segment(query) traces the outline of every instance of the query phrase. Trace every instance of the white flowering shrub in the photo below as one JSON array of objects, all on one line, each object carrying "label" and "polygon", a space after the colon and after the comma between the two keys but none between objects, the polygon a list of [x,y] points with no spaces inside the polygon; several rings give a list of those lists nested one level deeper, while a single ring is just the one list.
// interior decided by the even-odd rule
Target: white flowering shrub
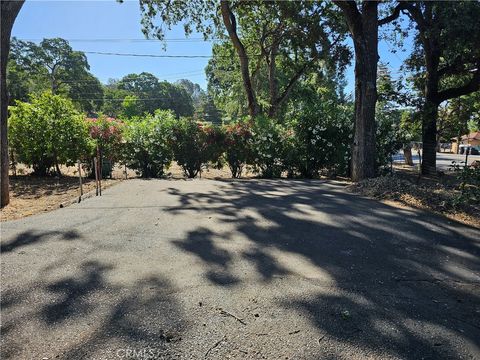
[{"label": "white flowering shrub", "polygon": [[276,177],[280,177],[284,167],[285,141],[285,129],[273,119],[271,119],[261,116],[256,118],[252,128],[252,135],[250,139],[250,143],[252,151],[252,162],[253,168],[256,172],[260,173],[262,177],[271,178]]},{"label": "white flowering shrub", "polygon": [[349,108],[330,101],[326,101],[306,111],[296,118],[291,120],[290,125],[293,131],[293,137],[287,159],[287,166],[290,172],[308,178],[316,177],[322,174],[331,176],[340,175],[348,175],[351,156],[351,146],[353,135],[353,116]]}]

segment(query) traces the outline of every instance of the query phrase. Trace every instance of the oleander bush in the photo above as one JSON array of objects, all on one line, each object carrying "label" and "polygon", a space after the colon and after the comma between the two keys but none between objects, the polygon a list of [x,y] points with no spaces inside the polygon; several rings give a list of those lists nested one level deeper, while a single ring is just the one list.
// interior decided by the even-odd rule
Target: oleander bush
[{"label": "oleander bush", "polygon": [[353,123],[348,109],[343,108],[330,102],[325,102],[305,111],[290,122],[291,136],[288,154],[288,168],[290,173],[294,173],[305,178],[313,178],[322,175],[334,176],[339,175],[344,176],[348,175],[351,156],[351,145],[353,133]]},{"label": "oleander bush", "polygon": [[224,126],[224,156],[230,170],[233,178],[237,178],[241,177],[244,167],[251,161],[252,155],[252,149],[251,142],[252,134],[251,123],[247,121],[238,121]]},{"label": "oleander bush", "polygon": [[217,126],[203,123],[190,118],[180,118],[173,123],[172,130],[172,134],[169,144],[172,150],[174,159],[183,170],[186,177],[192,178],[196,177],[203,167],[209,164],[219,165],[220,160],[223,152],[223,134],[222,129]]},{"label": "oleander bush", "polygon": [[252,152],[251,164],[254,170],[263,177],[268,178],[273,178],[280,177],[285,167],[284,159],[286,146],[285,128],[275,120],[260,116],[254,120],[252,127],[252,135],[250,141]]}]

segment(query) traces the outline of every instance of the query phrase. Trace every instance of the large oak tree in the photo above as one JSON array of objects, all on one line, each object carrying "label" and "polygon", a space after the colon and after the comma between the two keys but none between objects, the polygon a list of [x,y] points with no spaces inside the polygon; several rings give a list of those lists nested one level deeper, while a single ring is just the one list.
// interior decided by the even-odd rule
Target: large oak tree
[{"label": "large oak tree", "polygon": [[407,63],[416,73],[415,82],[422,94],[422,129],[423,151],[422,174],[434,174],[436,170],[437,124],[439,107],[442,102],[475,92],[480,89],[480,32],[478,27],[480,16],[480,2],[476,1],[436,2],[428,1],[402,2],[400,4],[416,28],[414,51]]}]

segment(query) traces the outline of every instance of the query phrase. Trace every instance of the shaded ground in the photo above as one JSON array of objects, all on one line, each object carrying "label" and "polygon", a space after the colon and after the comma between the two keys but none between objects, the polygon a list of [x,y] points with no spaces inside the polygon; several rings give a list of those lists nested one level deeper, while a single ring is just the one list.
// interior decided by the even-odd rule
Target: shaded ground
[{"label": "shaded ground", "polygon": [[108,189],[102,198],[92,198],[70,207],[16,221],[2,223],[2,295],[1,354],[3,359],[47,358],[70,359],[99,359],[144,358],[207,359],[239,358],[244,359],[472,359],[480,357],[480,231],[469,227],[421,212],[395,208],[348,193],[342,183],[319,181],[199,181],[131,180]]}]

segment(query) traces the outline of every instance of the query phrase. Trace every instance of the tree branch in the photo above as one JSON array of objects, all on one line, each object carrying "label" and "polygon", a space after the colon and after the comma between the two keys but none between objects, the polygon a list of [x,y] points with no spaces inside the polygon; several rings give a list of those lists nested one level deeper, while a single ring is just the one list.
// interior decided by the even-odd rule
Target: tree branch
[{"label": "tree branch", "polygon": [[240,66],[244,87],[247,97],[250,116],[255,117],[258,112],[258,106],[252,85],[249,70],[249,60],[244,46],[238,36],[236,27],[237,27],[235,15],[231,11],[228,0],[222,0],[220,4],[222,17],[225,26],[233,45],[237,52],[240,62]]},{"label": "tree branch", "polygon": [[309,66],[315,62],[318,58],[318,56],[315,56],[315,57],[301,67],[290,80],[289,82],[280,96],[273,101],[269,112],[269,116],[273,116],[277,110],[278,108],[288,96],[291,90],[300,77],[301,77]]},{"label": "tree branch", "polygon": [[458,87],[449,88],[439,92],[437,96],[439,103],[452,98],[456,98],[465,95],[467,95],[480,89],[480,61],[476,63],[477,68],[474,75],[468,83]]},{"label": "tree branch", "polygon": [[342,0],[332,0],[343,12],[345,16],[350,32],[354,35],[361,33],[362,29],[361,21],[362,15],[358,9],[356,2],[353,0],[344,1]]},{"label": "tree branch", "polygon": [[391,22],[395,20],[399,17],[402,10],[406,9],[404,1],[397,4],[392,13],[384,18],[379,20],[378,22],[379,26],[381,26]]}]

